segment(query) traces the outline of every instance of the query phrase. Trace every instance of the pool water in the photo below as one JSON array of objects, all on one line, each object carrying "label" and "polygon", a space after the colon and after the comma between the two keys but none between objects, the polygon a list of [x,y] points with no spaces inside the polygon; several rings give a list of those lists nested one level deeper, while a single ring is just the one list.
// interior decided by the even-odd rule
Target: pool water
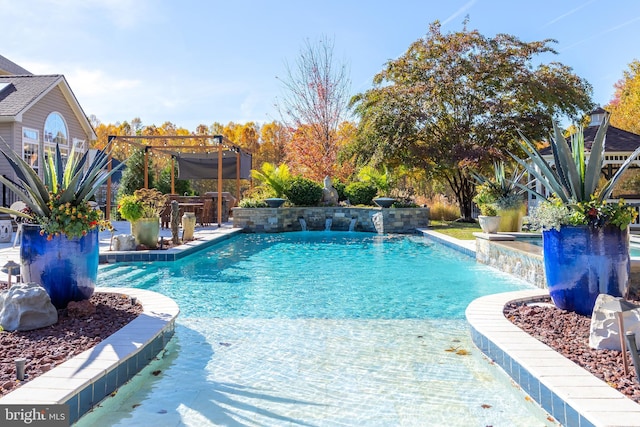
[{"label": "pool water", "polygon": [[275,425],[333,426],[338,425],[407,425],[514,426],[551,425],[544,413],[480,355],[471,342],[463,311],[469,302],[481,295],[531,287],[523,282],[482,265],[468,257],[422,237],[330,232],[304,232],[269,235],[241,235],[174,263],[118,264],[101,269],[99,286],[133,286],[157,291],[175,299],[181,308],[175,336],[161,357],[94,411],[81,419],[78,425],[168,425]]}]

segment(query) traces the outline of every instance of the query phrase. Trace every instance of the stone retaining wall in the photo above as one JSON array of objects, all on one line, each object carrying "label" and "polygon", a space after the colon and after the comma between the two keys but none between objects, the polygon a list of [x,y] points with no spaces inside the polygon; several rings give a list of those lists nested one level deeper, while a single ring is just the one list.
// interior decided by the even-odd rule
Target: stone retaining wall
[{"label": "stone retaining wall", "polygon": [[296,231],[302,231],[301,219],[303,219],[307,230],[318,231],[327,229],[328,221],[330,222],[330,230],[337,231],[348,231],[353,220],[353,231],[387,233],[415,233],[417,229],[429,226],[429,208],[393,208],[337,207],[284,207],[279,208],[233,208],[233,228],[242,228],[245,232],[258,233],[266,233]]},{"label": "stone retaining wall", "polygon": [[542,289],[546,288],[546,284],[541,247],[515,240],[513,241],[493,241],[481,238],[476,238],[476,260],[479,262],[521,278],[530,283]]},{"label": "stone retaining wall", "polygon": [[[480,262],[523,279],[528,282],[542,289],[546,289],[546,283],[542,251],[541,246],[531,244],[525,241],[520,240],[504,241],[494,241],[482,238],[476,238],[476,260]],[[632,258],[631,262],[629,284],[631,292],[640,293],[640,261],[636,258]]]}]

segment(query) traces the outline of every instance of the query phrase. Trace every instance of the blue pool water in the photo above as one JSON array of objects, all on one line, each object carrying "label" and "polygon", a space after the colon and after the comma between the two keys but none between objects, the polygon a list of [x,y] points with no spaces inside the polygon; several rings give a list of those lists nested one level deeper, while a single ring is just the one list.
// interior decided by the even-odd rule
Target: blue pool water
[{"label": "blue pool water", "polygon": [[360,233],[293,232],[273,235],[242,235],[179,262],[118,265],[102,270],[100,286],[133,286],[159,292],[176,299],[184,317],[318,318],[327,319],[404,319],[439,318],[462,319],[467,305],[475,298],[491,293],[522,289],[527,286],[521,282],[505,279],[505,275],[478,264],[470,258],[419,236],[409,237]]},{"label": "blue pool water", "polygon": [[441,426],[541,426],[554,424],[472,345],[463,312],[468,303],[480,295],[529,288],[527,284],[476,262],[471,258],[422,237],[330,232],[304,232],[269,235],[240,235],[174,263],[137,263],[102,267],[98,285],[146,288],[172,297],[180,306],[175,335],[161,356],[109,399],[79,421],[78,426],[299,426]]}]

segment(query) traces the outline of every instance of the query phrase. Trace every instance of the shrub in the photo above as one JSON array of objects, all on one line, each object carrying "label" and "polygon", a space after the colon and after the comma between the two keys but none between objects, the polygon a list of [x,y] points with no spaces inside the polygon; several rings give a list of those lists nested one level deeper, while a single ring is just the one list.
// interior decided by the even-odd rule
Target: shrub
[{"label": "shrub", "polygon": [[296,206],[317,206],[321,200],[323,187],[319,184],[306,178],[301,177],[297,177],[292,179],[284,192],[284,194],[291,203]]},{"label": "shrub", "polygon": [[359,182],[355,182],[348,185],[345,189],[345,194],[349,200],[352,205],[371,205],[373,199],[376,195],[378,190],[376,186],[370,183]]},{"label": "shrub", "polygon": [[338,193],[338,199],[339,201],[343,201],[347,199],[347,197],[345,193],[346,184],[344,183],[340,180],[336,179],[333,183],[333,187],[335,188]]}]

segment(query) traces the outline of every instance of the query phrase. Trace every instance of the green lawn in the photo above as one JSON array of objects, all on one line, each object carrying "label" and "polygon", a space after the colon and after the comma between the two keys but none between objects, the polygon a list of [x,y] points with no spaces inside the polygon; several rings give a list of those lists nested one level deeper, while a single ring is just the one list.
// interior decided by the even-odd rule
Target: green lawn
[{"label": "green lawn", "polygon": [[476,223],[467,223],[452,221],[438,221],[432,220],[430,223],[430,229],[461,240],[476,240],[472,233],[475,232],[481,232],[480,226]]}]

